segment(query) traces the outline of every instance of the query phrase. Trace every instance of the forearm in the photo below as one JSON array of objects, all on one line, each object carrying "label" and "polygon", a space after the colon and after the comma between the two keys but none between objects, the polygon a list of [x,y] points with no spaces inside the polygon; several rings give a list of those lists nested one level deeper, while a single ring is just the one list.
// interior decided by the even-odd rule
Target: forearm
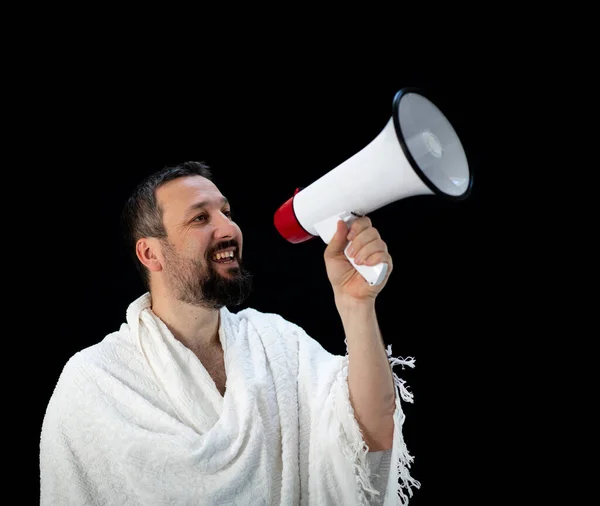
[{"label": "forearm", "polygon": [[349,302],[337,303],[346,337],[349,357],[348,374],[348,384],[351,403],[355,412],[355,416],[371,451],[379,451],[391,448],[393,439],[395,399],[394,381],[377,320],[374,300],[366,302]]}]

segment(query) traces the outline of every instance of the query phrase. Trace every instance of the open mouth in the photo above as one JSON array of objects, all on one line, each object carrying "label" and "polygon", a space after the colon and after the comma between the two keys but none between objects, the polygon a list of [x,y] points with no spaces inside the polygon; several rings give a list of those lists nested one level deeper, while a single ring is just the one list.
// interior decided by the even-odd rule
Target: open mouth
[{"label": "open mouth", "polygon": [[233,263],[235,260],[235,248],[228,248],[230,249],[220,251],[212,255],[211,260],[216,263],[224,264]]}]

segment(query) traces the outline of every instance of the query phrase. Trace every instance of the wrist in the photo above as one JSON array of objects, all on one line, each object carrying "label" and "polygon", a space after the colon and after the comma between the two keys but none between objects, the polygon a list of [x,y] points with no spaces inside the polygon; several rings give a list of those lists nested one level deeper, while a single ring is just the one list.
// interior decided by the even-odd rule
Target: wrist
[{"label": "wrist", "polygon": [[375,311],[375,297],[370,297],[363,299],[358,299],[346,296],[335,296],[335,304],[340,315],[343,320],[347,318],[363,318],[374,313]]}]

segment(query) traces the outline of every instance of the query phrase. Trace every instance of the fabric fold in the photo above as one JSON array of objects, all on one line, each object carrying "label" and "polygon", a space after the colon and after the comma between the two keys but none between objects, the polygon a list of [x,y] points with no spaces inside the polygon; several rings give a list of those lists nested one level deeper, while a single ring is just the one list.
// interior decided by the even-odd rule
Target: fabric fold
[{"label": "fabric fold", "polygon": [[[301,404],[301,423],[311,427],[309,439],[311,451],[308,459],[310,471],[308,479],[311,500],[314,504],[389,505],[406,505],[413,493],[412,488],[420,488],[420,483],[412,478],[409,470],[414,458],[408,453],[402,430],[405,417],[399,398],[412,403],[412,394],[405,388],[405,383],[392,371],[396,392],[396,408],[394,414],[394,436],[392,450],[370,453],[363,437],[350,401],[348,383],[348,370],[349,356],[332,355],[298,327],[300,346],[299,362],[300,366],[299,388],[305,400]],[[391,367],[398,365],[414,367],[414,361],[391,357],[391,345],[386,350]],[[318,378],[317,382],[310,378]]]},{"label": "fabric fold", "polygon": [[[150,506],[167,504],[360,506],[366,504],[405,504],[411,487],[420,486],[408,473],[412,458],[407,451],[402,434],[403,414],[400,401],[413,401],[403,381],[394,374],[397,391],[393,448],[387,452],[368,453],[349,401],[347,379],[348,357],[332,355],[298,326],[275,314],[246,309],[234,314],[224,307],[220,313],[219,336],[224,352],[228,388],[222,397],[200,360],[174,337],[152,310],[148,293],[129,304],[125,324],[95,345],[76,353],[66,364],[55,387],[44,418],[40,442],[40,505],[92,505],[121,504]],[[390,364],[414,367],[414,362],[389,357]]]}]

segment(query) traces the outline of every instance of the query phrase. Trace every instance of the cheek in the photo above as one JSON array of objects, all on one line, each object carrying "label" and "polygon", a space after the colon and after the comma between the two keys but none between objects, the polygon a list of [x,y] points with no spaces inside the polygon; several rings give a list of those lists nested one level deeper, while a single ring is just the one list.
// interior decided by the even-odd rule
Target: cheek
[{"label": "cheek", "polygon": [[200,235],[189,235],[185,240],[182,245],[181,250],[185,256],[192,257],[196,257],[200,254],[204,255],[205,253],[208,242]]},{"label": "cheek", "polygon": [[243,246],[243,235],[240,228],[236,225],[237,236],[237,240],[239,245],[239,249],[242,250]]}]

